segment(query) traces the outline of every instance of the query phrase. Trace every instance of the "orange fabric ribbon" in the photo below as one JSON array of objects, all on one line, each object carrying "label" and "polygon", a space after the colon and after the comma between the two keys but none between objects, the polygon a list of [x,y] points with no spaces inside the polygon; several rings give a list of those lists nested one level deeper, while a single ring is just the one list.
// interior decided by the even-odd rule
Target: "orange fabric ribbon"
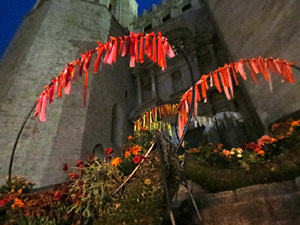
[{"label": "orange fabric ribbon", "polygon": [[[270,83],[270,89],[272,92],[272,88],[270,72],[279,74],[288,82],[292,84],[294,83],[291,67],[294,63],[290,63],[285,60],[276,59],[268,58],[263,58],[259,57],[259,58],[246,59],[242,59],[237,62],[226,64],[222,67],[212,72],[207,75],[203,75],[200,80],[196,82],[195,87],[195,102],[191,103],[192,95],[192,88],[186,91],[181,98],[178,110],[179,114],[178,118],[179,118],[178,122],[179,138],[182,135],[183,129],[187,122],[188,114],[189,109],[193,106],[194,110],[193,116],[197,116],[197,102],[201,101],[199,92],[198,85],[201,85],[201,92],[205,103],[207,96],[207,91],[209,88],[207,84],[207,79],[209,79],[211,84],[215,84],[214,85],[221,94],[222,90],[221,85],[228,100],[234,97],[233,80],[236,85],[238,85],[237,73],[246,81],[247,77],[243,67],[246,64],[255,83],[258,83],[256,76],[260,73],[264,76],[265,80]],[[221,84],[219,80],[219,79],[221,79]]]}]

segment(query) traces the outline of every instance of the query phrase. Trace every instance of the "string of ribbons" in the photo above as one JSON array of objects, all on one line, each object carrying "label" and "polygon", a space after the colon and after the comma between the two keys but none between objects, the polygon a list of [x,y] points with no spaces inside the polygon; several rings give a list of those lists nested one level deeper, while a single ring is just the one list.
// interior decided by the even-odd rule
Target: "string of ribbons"
[{"label": "string of ribbons", "polygon": [[[71,90],[71,83],[77,75],[82,76],[84,71],[84,93],[83,95],[84,103],[86,106],[87,87],[88,83],[89,71],[92,56],[97,54],[94,64],[93,72],[96,74],[99,68],[100,62],[107,64],[111,64],[116,63],[117,55],[123,56],[130,56],[130,67],[135,67],[135,63],[144,63],[144,54],[154,63],[157,63],[164,71],[167,66],[166,57],[173,58],[175,55],[167,40],[159,31],[157,35],[154,32],[147,34],[140,33],[136,34],[131,32],[130,35],[122,37],[110,37],[110,40],[106,43],[97,42],[98,46],[90,51],[81,54],[80,58],[71,63],[68,63],[61,73],[57,77],[53,78],[49,85],[45,86],[44,90],[40,95],[37,101],[35,112],[35,117],[39,116],[40,121],[46,121],[46,114],[47,104],[52,104],[55,94],[57,98],[61,98],[64,92],[65,94],[69,94]],[[77,73],[74,73],[76,69]]]},{"label": "string of ribbons", "polygon": [[268,83],[269,83],[271,92],[272,92],[272,83],[270,73],[272,73],[280,75],[283,81],[286,81],[292,84],[294,83],[291,67],[295,63],[287,62],[286,60],[269,58],[260,58],[243,59],[232,63],[226,64],[222,67],[217,69],[209,74],[202,75],[200,79],[196,83],[194,86],[195,90],[195,96],[193,104],[192,101],[192,87],[183,94],[180,101],[178,108],[178,134],[180,139],[183,134],[183,130],[188,120],[188,114],[190,107],[194,107],[193,110],[193,116],[197,116],[197,107],[198,102],[202,101],[207,102],[207,90],[211,87],[215,86],[219,93],[223,92],[230,101],[234,96],[233,85],[239,85],[238,76],[245,80],[247,79],[246,73],[243,66],[246,66],[250,72],[252,78],[255,84],[259,83],[257,80],[257,76],[260,72]]},{"label": "string of ribbons", "polygon": [[147,112],[141,115],[139,119],[134,122],[134,131],[136,132],[142,130],[147,130],[151,131],[155,130],[166,131],[172,136],[172,131],[170,122],[160,121],[164,118],[176,115],[178,112],[178,104],[172,104],[174,105],[169,104],[165,104],[154,108]]}]

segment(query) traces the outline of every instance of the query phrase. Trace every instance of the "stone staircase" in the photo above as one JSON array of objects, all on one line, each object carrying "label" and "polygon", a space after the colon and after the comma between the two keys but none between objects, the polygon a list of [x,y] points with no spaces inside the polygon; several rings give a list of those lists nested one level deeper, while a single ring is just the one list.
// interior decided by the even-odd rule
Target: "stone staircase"
[{"label": "stone staircase", "polygon": [[182,185],[173,200],[173,206],[176,217],[176,225],[185,224],[194,225],[198,224],[209,225],[300,225],[300,177],[296,178],[297,179],[276,183],[264,184],[260,184],[237,189],[233,191],[227,191],[216,193],[208,193],[199,186],[190,181],[188,183],[197,201],[198,206],[201,212],[202,223],[200,223],[185,188]]}]

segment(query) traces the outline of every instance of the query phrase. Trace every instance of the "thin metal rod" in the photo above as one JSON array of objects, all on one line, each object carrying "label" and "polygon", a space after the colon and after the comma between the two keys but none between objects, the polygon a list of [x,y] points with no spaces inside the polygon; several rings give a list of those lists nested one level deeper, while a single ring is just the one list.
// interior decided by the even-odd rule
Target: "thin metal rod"
[{"label": "thin metal rod", "polygon": [[[183,132],[183,134],[177,146],[177,152],[178,150],[182,144],[185,136],[187,132],[189,126],[192,118],[192,115],[194,107],[192,107],[194,103],[195,97],[195,80],[192,66],[187,56],[181,47],[176,44],[176,43],[169,41],[171,44],[175,46],[181,55],[182,55],[186,62],[187,63],[190,74],[191,81],[192,85],[192,99],[190,108],[188,114],[188,120]],[[176,122],[178,123],[178,119]]]},{"label": "thin metal rod", "polygon": [[290,66],[300,71],[300,68],[295,65],[292,65]]},{"label": "thin metal rod", "polygon": [[157,147],[160,161],[162,168],[162,174],[164,185],[166,201],[167,201],[167,209],[169,213],[170,218],[172,225],[176,225],[174,214],[171,208],[171,201],[170,199],[168,186],[167,182],[167,178],[165,162],[164,160],[162,148],[160,141],[158,139],[157,143]]},{"label": "thin metal rod", "polygon": [[26,118],[23,122],[21,127],[19,131],[13,147],[12,153],[10,158],[9,169],[8,173],[9,173],[8,177],[9,183],[11,180],[12,170],[14,158],[15,153],[18,143],[23,131],[26,124],[31,115],[35,108],[37,104],[37,102],[36,102],[31,109],[31,110],[28,114]]},{"label": "thin metal rod", "polygon": [[120,191],[121,189],[129,180],[135,173],[138,170],[145,159],[150,153],[152,150],[155,144],[156,143],[152,143],[151,147],[149,149],[142,160],[141,161],[137,167],[136,165],[136,167],[133,171],[120,186],[114,191],[112,195],[114,195]]},{"label": "thin metal rod", "polygon": [[191,191],[190,188],[189,188],[187,183],[185,179],[183,183],[184,185],[184,186],[188,191],[190,199],[191,197],[192,202],[197,214],[200,224],[202,223],[202,218],[199,211],[198,207]]}]

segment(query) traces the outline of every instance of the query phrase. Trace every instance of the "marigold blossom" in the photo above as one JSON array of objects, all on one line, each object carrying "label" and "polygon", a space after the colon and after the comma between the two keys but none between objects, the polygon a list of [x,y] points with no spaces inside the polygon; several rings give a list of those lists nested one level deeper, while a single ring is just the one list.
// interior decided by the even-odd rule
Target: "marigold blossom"
[{"label": "marigold blossom", "polygon": [[231,156],[231,152],[228,150],[224,149],[222,152],[223,155],[227,157],[230,157]]},{"label": "marigold blossom", "polygon": [[139,152],[143,150],[142,149],[139,145],[136,145],[132,147],[131,146],[130,150],[133,155],[138,155]]},{"label": "marigold blossom", "polygon": [[292,127],[299,126],[300,126],[300,120],[296,120],[298,121],[293,121],[291,124]]},{"label": "marigold blossom", "polygon": [[129,157],[131,154],[131,152],[130,151],[126,151],[125,154],[125,158]]},{"label": "marigold blossom", "polygon": [[199,153],[201,151],[197,148],[191,148],[193,149],[189,149],[188,152],[191,153]]},{"label": "marigold blossom", "polygon": [[118,158],[114,158],[111,163],[112,166],[118,166],[121,162],[121,158],[117,157]]},{"label": "marigold blossom", "polygon": [[262,150],[261,150],[257,152],[257,154],[262,155],[264,155],[265,152]]},{"label": "marigold blossom", "polygon": [[265,135],[263,136],[257,140],[257,144],[261,146],[268,143],[272,143],[277,141],[277,139],[275,138],[273,138],[267,135]]},{"label": "marigold blossom", "polygon": [[16,208],[17,207],[21,208],[24,207],[24,204],[21,199],[17,198],[16,197],[12,206],[12,208]]},{"label": "marigold blossom", "polygon": [[129,137],[128,135],[128,140],[134,140],[134,137],[130,135]]}]

